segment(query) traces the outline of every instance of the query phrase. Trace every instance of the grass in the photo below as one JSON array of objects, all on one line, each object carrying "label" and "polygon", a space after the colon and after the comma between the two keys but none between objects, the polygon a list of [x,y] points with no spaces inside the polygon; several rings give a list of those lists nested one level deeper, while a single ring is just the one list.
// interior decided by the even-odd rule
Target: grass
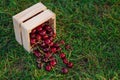
[{"label": "grass", "polygon": [[[42,0],[9,0],[3,0],[1,1],[0,2],[0,80],[119,80],[120,78],[120,9],[120,0]],[[57,17],[57,34],[58,40],[64,39],[66,42],[72,45],[74,50],[71,52],[66,52],[67,56],[69,56],[69,60],[73,62],[74,62],[74,67],[70,70],[68,74],[64,75],[60,73],[58,69],[53,70],[49,73],[45,71],[43,70],[45,69],[40,70],[36,68],[35,59],[32,54],[28,54],[28,52],[24,50],[24,48],[17,43],[15,39],[14,34],[12,19],[12,16],[21,11],[38,2],[41,1],[50,9],[56,13]],[[61,63],[57,66],[60,67],[59,65],[63,63]]]}]

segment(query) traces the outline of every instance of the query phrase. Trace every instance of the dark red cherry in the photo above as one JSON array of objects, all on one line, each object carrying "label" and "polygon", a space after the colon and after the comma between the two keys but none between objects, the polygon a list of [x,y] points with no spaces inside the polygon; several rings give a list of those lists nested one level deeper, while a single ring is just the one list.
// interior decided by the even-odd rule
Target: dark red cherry
[{"label": "dark red cherry", "polygon": [[34,39],[30,39],[30,44],[32,45],[36,43],[36,39],[32,38]]},{"label": "dark red cherry", "polygon": [[59,47],[58,46],[57,51],[61,51],[62,49],[63,48]]},{"label": "dark red cherry", "polygon": [[62,59],[66,57],[67,56],[63,53],[60,53],[59,57],[60,55],[60,59],[61,57]]},{"label": "dark red cherry", "polygon": [[56,42],[53,46],[57,48],[59,47],[59,44],[57,43]]},{"label": "dark red cherry", "polygon": [[42,26],[38,26],[37,29],[37,31],[42,31]]},{"label": "dark red cherry", "polygon": [[40,57],[41,55],[41,53],[37,50],[33,51],[33,52],[36,57]]},{"label": "dark red cherry", "polygon": [[46,52],[48,53],[45,53],[45,57],[47,58],[51,57],[52,54],[50,52]]},{"label": "dark red cherry", "polygon": [[50,71],[52,69],[50,65],[46,65],[48,66],[45,66],[46,71]]},{"label": "dark red cherry", "polygon": [[61,72],[64,74],[68,73],[68,69],[67,68],[63,68],[62,67]]},{"label": "dark red cherry", "polygon": [[73,63],[71,62],[70,62],[66,65],[70,68],[74,67],[73,66]]},{"label": "dark red cherry", "polygon": [[64,58],[63,61],[64,64],[68,64],[69,62],[67,58]]},{"label": "dark red cherry", "polygon": [[53,46],[55,44],[52,42],[50,42],[49,46]]},{"label": "dark red cherry", "polygon": [[43,48],[44,53],[45,52],[49,52],[50,49],[48,48]]},{"label": "dark red cherry", "polygon": [[46,45],[43,41],[40,45],[42,48],[46,47]]},{"label": "dark red cherry", "polygon": [[36,36],[37,41],[40,41],[41,40],[41,36],[39,35]]},{"label": "dark red cherry", "polygon": [[36,29],[34,29],[30,32],[33,33],[37,32],[36,31]]},{"label": "dark red cherry", "polygon": [[53,66],[55,66],[57,64],[56,60],[52,60],[51,62],[50,60],[50,65]]},{"label": "dark red cherry", "polygon": [[49,38],[50,41],[53,41],[54,38],[51,36]]},{"label": "dark red cherry", "polygon": [[46,35],[46,31],[44,30],[43,30],[38,33],[42,36]]},{"label": "dark red cherry", "polygon": [[50,44],[51,42],[49,39],[45,39],[45,44]]},{"label": "dark red cherry", "polygon": [[30,38],[35,38],[36,34],[32,33],[30,33]]},{"label": "dark red cherry", "polygon": [[66,43],[64,42],[66,41],[62,40],[61,39],[60,44],[64,45]]},{"label": "dark red cherry", "polygon": [[48,38],[48,35],[44,35],[43,37],[43,41],[44,40]]},{"label": "dark red cherry", "polygon": [[54,47],[52,47],[51,50],[52,53],[56,53],[56,48]]}]

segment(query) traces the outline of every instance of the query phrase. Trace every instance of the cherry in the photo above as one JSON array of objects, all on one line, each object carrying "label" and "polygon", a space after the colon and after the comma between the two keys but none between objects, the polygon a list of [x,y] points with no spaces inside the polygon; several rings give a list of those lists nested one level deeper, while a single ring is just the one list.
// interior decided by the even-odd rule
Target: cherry
[{"label": "cherry", "polygon": [[43,41],[44,40],[48,38],[48,35],[44,35],[43,37]]},{"label": "cherry", "polygon": [[34,33],[30,33],[30,38],[35,38],[36,35]]},{"label": "cherry", "polygon": [[32,38],[34,39],[30,39],[30,44],[32,45],[36,43],[36,39]]},{"label": "cherry", "polygon": [[53,46],[55,44],[52,42],[50,42],[49,46]]},{"label": "cherry", "polygon": [[69,62],[67,58],[64,58],[63,61],[64,64],[68,64]]},{"label": "cherry", "polygon": [[56,42],[53,46],[57,48],[59,47],[59,44],[57,43]]},{"label": "cherry", "polygon": [[52,53],[56,53],[56,48],[54,47],[52,47],[51,50]]},{"label": "cherry", "polygon": [[45,52],[45,57],[48,58],[52,55],[50,54],[52,53],[48,52],[46,54]]},{"label": "cherry", "polygon": [[41,25],[37,27],[37,31],[42,31],[42,26]]},{"label": "cherry", "polygon": [[50,60],[50,65],[53,66],[55,66],[57,64],[56,60],[52,60],[51,62]]},{"label": "cherry", "polygon": [[40,45],[42,48],[46,47],[46,45],[43,41]]},{"label": "cherry", "polygon": [[53,37],[51,36],[50,35],[49,40],[53,41]]},{"label": "cherry", "polygon": [[39,35],[36,36],[37,41],[40,41],[41,40],[41,36]]},{"label": "cherry", "polygon": [[50,26],[45,26],[45,28],[48,32],[51,28]]},{"label": "cherry", "polygon": [[38,63],[37,66],[40,70],[43,66],[43,63]]},{"label": "cherry", "polygon": [[45,44],[50,44],[52,42],[48,39],[46,39],[45,42]]},{"label": "cherry", "polygon": [[36,50],[33,52],[36,57],[40,57],[41,55],[41,53],[37,50]]},{"label": "cherry", "polygon": [[50,65],[46,65],[48,66],[45,66],[46,71],[50,71],[52,69]]},{"label": "cherry", "polygon": [[48,62],[48,58],[43,58],[42,61],[44,62]]},{"label": "cherry", "polygon": [[49,59],[51,62],[51,60],[55,60],[55,59],[52,55]]},{"label": "cherry", "polygon": [[65,46],[66,50],[72,49],[71,48],[71,46],[69,45],[67,45]]},{"label": "cherry", "polygon": [[57,51],[61,51],[62,49],[63,48],[59,47],[58,46]]},{"label": "cherry", "polygon": [[73,63],[71,62],[70,62],[66,65],[70,68],[74,67],[73,66]]},{"label": "cherry", "polygon": [[61,72],[64,74],[68,73],[68,69],[66,68],[62,68]]},{"label": "cherry", "polygon": [[66,41],[62,40],[61,39],[60,44],[64,44],[63,45],[66,43],[64,42]]},{"label": "cherry", "polygon": [[49,48],[44,48],[43,50],[44,52],[48,52],[49,50]]},{"label": "cherry", "polygon": [[60,53],[59,57],[60,55],[60,59],[61,57],[62,59],[66,57],[67,56],[63,53]]},{"label": "cherry", "polygon": [[51,31],[50,33],[49,31],[49,36],[53,36],[54,34],[55,33]]},{"label": "cherry", "polygon": [[38,33],[42,36],[46,35],[46,31],[44,30],[43,30]]},{"label": "cherry", "polygon": [[36,29],[34,29],[30,32],[33,33],[37,32],[36,31]]}]

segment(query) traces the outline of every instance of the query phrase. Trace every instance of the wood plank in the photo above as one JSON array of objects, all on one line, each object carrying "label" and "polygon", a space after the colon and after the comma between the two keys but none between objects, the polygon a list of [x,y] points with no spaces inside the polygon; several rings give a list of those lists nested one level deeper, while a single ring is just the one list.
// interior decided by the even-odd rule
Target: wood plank
[{"label": "wood plank", "polygon": [[26,20],[35,15],[42,11],[46,10],[47,9],[42,3],[38,3],[34,5],[29,8],[25,9],[25,10],[19,13],[14,16],[13,15],[13,20],[15,35],[16,39],[18,42],[18,43],[22,45],[22,39],[21,34],[22,36],[21,29],[21,25],[20,27],[21,23],[22,23]]}]

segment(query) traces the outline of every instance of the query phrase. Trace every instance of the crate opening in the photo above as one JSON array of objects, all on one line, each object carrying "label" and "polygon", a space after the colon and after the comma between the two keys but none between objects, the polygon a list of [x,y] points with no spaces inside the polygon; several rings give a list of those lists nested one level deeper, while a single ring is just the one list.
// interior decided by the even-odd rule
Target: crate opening
[{"label": "crate opening", "polygon": [[29,33],[30,37],[30,43],[31,49],[32,49],[38,46],[39,45],[42,47],[49,47],[53,44],[51,43],[54,39],[56,34],[55,35],[54,28],[54,19],[50,18],[52,19],[50,19],[42,24],[31,30],[30,35]]}]

